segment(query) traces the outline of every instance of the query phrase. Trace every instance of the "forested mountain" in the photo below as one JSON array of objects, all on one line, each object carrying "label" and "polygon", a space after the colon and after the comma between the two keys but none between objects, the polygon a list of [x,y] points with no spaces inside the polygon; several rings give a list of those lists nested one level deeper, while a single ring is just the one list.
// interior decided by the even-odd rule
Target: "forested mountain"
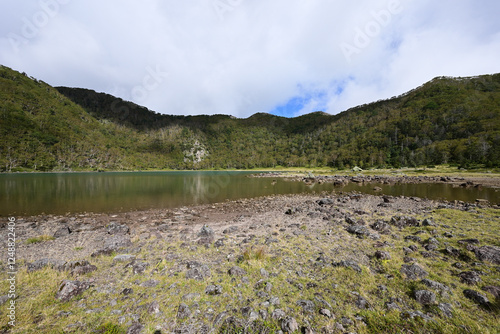
[{"label": "forested mountain", "polygon": [[483,165],[490,167],[500,167],[500,74],[463,78],[439,77],[401,96],[353,108],[337,115],[330,115],[318,112],[294,118],[286,118],[260,112],[244,120],[224,115],[202,116],[180,116],[162,115],[112,96],[84,89],[59,87],[54,88],[43,82],[0,65],[0,170],[118,170],[163,169],[240,168],[288,166],[348,168],[357,165],[363,168],[413,166],[448,163],[462,166]]}]

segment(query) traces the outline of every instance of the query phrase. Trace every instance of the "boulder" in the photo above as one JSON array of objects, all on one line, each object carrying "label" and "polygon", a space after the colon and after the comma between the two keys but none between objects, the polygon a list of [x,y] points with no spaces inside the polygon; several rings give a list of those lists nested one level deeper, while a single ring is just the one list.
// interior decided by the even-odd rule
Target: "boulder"
[{"label": "boulder", "polygon": [[416,227],[420,226],[420,224],[417,219],[413,217],[401,216],[395,216],[391,218],[390,223],[390,224],[395,226],[399,228],[411,227],[412,226]]},{"label": "boulder", "polygon": [[464,296],[469,299],[484,307],[489,307],[490,305],[490,303],[487,297],[480,293],[476,291],[468,289],[467,289],[463,291]]},{"label": "boulder", "polygon": [[223,288],[222,290],[222,286],[218,285],[210,285],[206,287],[205,292],[206,294],[211,295],[218,295],[222,294]]},{"label": "boulder", "polygon": [[65,263],[65,261],[48,258],[43,258],[27,264],[27,271],[30,272],[36,271],[46,267],[49,267],[58,270],[65,270],[66,261]]},{"label": "boulder", "polygon": [[297,322],[295,318],[291,317],[286,317],[288,318],[282,319],[281,324],[281,329],[286,333],[293,333],[297,331],[298,331],[299,327]]},{"label": "boulder", "polygon": [[184,319],[188,318],[191,314],[191,312],[187,304],[181,303],[178,308],[177,317],[179,319]]},{"label": "boulder", "polygon": [[418,290],[416,291],[415,292],[415,298],[420,304],[425,305],[431,305],[435,303],[436,301],[436,296],[433,291],[425,290]]},{"label": "boulder", "polygon": [[482,261],[487,261],[495,264],[500,265],[500,247],[492,246],[484,246],[482,247],[476,248],[474,252],[475,252],[477,258]]},{"label": "boulder", "polygon": [[334,267],[343,267],[350,268],[354,270],[359,273],[363,272],[362,271],[361,267],[359,266],[357,262],[350,260],[344,260],[333,264]]},{"label": "boulder", "polygon": [[208,265],[202,264],[196,266],[192,266],[186,273],[186,279],[194,279],[200,281],[201,281],[209,277],[211,277],[211,271]]},{"label": "boulder", "polygon": [[121,225],[115,222],[111,222],[106,228],[108,234],[115,235],[121,235],[128,234],[129,232],[129,227],[126,225]]},{"label": "boulder", "polygon": [[458,275],[460,278],[462,283],[465,283],[469,285],[474,285],[480,282],[481,280],[481,278],[478,272],[474,271],[468,271],[466,272],[462,272]]},{"label": "boulder", "polygon": [[302,307],[304,313],[314,313],[315,306],[314,302],[313,302],[309,300],[298,300],[297,303],[298,306]]},{"label": "boulder", "polygon": [[54,238],[58,238],[66,236],[70,234],[71,232],[70,228],[66,226],[58,229],[56,231],[53,235]]},{"label": "boulder", "polygon": [[69,301],[70,299],[80,294],[89,288],[90,284],[86,282],[75,281],[67,280],[63,280],[60,285],[57,293],[56,294],[56,299],[65,302]]},{"label": "boulder", "polygon": [[417,264],[405,265],[405,264],[401,266],[400,272],[405,275],[408,280],[412,280],[421,279],[427,276],[428,276],[428,272],[427,272]]},{"label": "boulder", "polygon": [[207,225],[204,225],[200,230],[198,233],[198,237],[199,237],[198,243],[201,244],[207,245],[212,243],[213,241],[214,243],[215,235],[215,234],[212,228]]},{"label": "boulder", "polygon": [[228,274],[231,276],[241,277],[246,275],[247,274],[246,271],[241,268],[237,266],[234,266],[228,270]]}]

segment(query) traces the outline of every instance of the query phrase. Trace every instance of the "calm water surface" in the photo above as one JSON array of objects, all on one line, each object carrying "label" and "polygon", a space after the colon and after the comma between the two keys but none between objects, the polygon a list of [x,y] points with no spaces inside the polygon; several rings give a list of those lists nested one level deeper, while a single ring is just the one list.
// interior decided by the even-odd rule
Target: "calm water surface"
[{"label": "calm water surface", "polygon": [[[315,184],[310,186],[300,182],[291,182],[276,178],[251,178],[247,176],[256,172],[206,172],[186,171],[184,172],[127,172],[105,173],[54,173],[4,174],[0,175],[0,216],[22,215],[78,213],[83,212],[109,212],[128,211],[155,208],[171,208],[188,205],[220,202],[229,199],[247,198],[277,194],[307,193],[327,191],[357,191],[374,194],[373,187],[377,184],[363,185],[351,184],[342,188],[336,188],[331,184]],[[500,202],[500,192],[485,187],[481,190],[473,189],[454,188],[450,185],[440,184],[406,184],[393,186],[385,185],[376,185],[383,189],[382,193],[396,196],[401,195],[423,197],[434,199],[460,200],[473,202],[478,198],[483,198],[495,203]]]}]

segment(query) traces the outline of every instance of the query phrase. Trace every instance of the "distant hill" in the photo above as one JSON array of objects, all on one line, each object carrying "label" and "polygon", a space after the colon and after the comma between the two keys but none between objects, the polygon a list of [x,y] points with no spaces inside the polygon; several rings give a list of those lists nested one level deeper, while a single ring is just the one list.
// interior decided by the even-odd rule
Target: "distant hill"
[{"label": "distant hill", "polygon": [[500,166],[500,74],[463,78],[439,77],[401,96],[356,107],[336,115],[317,112],[294,118],[286,118],[260,112],[244,120],[225,115],[178,116],[158,114],[148,109],[112,96],[86,89],[61,87],[54,88],[43,82],[2,66],[0,72],[0,171],[31,170],[119,170],[160,169],[239,168],[287,166],[347,168],[356,165],[364,168],[414,166],[449,163],[459,166]]}]

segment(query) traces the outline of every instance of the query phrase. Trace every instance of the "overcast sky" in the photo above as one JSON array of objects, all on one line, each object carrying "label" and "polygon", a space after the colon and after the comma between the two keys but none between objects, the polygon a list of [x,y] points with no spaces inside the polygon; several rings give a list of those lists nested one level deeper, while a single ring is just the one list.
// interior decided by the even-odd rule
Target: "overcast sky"
[{"label": "overcast sky", "polygon": [[55,86],[81,87],[112,94],[166,114],[228,114],[240,117],[247,117],[257,112],[267,112],[287,116],[294,116],[319,110],[335,114],[354,106],[401,94],[437,76],[470,76],[500,72],[500,0],[355,0],[175,0],[0,0],[0,64],[28,74]]}]

